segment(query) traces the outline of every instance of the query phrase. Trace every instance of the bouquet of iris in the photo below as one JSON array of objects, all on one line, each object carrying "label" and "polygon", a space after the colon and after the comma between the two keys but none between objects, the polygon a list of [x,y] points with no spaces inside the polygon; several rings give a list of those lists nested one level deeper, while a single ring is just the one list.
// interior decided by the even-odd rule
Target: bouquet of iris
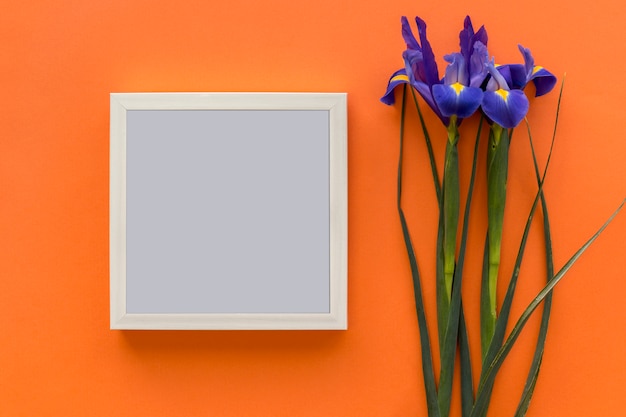
[{"label": "bouquet of iris", "polygon": [[[573,264],[601,233],[623,206],[624,201],[594,235],[556,272],[553,264],[551,232],[546,199],[543,187],[556,134],[563,84],[561,84],[551,145],[546,164],[541,170],[534,151],[530,128],[526,117],[529,107],[529,100],[524,90],[530,83],[534,84],[535,97],[550,93],[558,81],[556,77],[543,67],[535,65],[530,50],[519,45],[524,64],[496,65],[487,48],[488,36],[484,26],[475,32],[470,18],[466,17],[460,36],[460,51],[443,56],[447,64],[444,76],[440,78],[434,54],[426,35],[426,22],[416,17],[417,39],[407,18],[402,17],[402,34],[407,47],[402,56],[405,65],[391,76],[382,103],[394,105],[396,88],[402,87],[402,104],[400,128],[400,157],[398,172],[397,205],[412,275],[422,355],[421,359],[429,417],[449,417],[457,353],[460,360],[461,406],[463,417],[486,417],[497,373],[531,315],[540,304],[544,304],[534,355],[515,415],[524,416],[529,406],[541,364],[550,316],[552,290]],[[436,269],[437,323],[438,330],[440,369],[436,380],[422,292],[419,269],[402,203],[402,163],[407,89],[416,107],[429,156],[439,213],[437,240]],[[498,312],[496,298],[496,290],[499,275],[509,159],[509,147],[514,129],[524,120],[530,141],[537,186],[536,195],[528,216],[504,299]],[[487,186],[485,245],[483,261],[480,304],[481,368],[478,385],[474,387],[467,327],[461,293],[472,196],[477,175],[477,158],[483,123],[489,125],[486,174],[483,178]],[[531,225],[539,206],[542,212],[546,260],[546,284],[520,316],[510,332],[506,334],[512,303]],[[479,117],[466,200],[461,218],[459,155],[459,126],[463,120],[472,117]],[[418,94],[448,130],[441,180],[429,133],[419,106]]]}]

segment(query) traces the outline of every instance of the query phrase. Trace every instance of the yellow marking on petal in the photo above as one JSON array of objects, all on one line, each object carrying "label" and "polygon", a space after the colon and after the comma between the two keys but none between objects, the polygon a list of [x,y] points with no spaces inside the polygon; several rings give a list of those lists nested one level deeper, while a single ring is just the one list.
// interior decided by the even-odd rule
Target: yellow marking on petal
[{"label": "yellow marking on petal", "polygon": [[503,89],[499,89],[494,92],[503,98],[502,99],[506,101],[508,97],[509,93],[509,91]]},{"label": "yellow marking on petal", "polygon": [[459,94],[460,96],[461,91],[466,87],[461,84],[462,83],[457,82],[451,85],[451,86],[454,90],[458,97]]},{"label": "yellow marking on petal", "polygon": [[542,69],[544,68],[541,66],[535,66],[533,69],[532,73],[533,75]]},{"label": "yellow marking on petal", "polygon": [[400,81],[404,81],[408,82],[409,80],[407,75],[401,74],[396,76],[395,76],[389,81],[391,82]]}]

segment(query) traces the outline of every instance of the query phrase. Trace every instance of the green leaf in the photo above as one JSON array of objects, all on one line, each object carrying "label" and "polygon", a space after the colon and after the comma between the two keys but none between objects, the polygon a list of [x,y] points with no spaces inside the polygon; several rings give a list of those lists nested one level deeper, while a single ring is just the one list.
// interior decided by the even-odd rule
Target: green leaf
[{"label": "green leaf", "polygon": [[[517,408],[514,417],[524,417],[527,411],[534,391],[541,366],[551,311],[552,301],[552,292],[545,297],[540,327],[535,350],[525,385]],[[548,283],[554,275],[553,254],[552,247],[551,233],[547,203],[542,189],[540,195],[543,215],[544,237],[546,253],[546,275]],[[526,125],[532,152],[534,168],[537,181],[540,186],[541,183],[539,169],[533,144],[532,135],[528,121],[526,119]],[[564,84],[565,79],[562,80],[558,98],[552,143],[554,143],[557,129]]]},{"label": "green leaf", "polygon": [[441,348],[445,335],[445,325],[448,321],[449,303],[446,289],[443,269],[444,261],[443,243],[444,229],[443,204],[442,187],[440,183],[438,170],[431,140],[414,89],[411,88],[412,97],[419,117],[428,154],[440,214],[438,222],[436,265],[436,286],[437,308],[438,335],[441,355]]},{"label": "green leaf", "polygon": [[408,227],[401,203],[402,189],[402,170],[404,133],[406,102],[406,84],[403,90],[400,133],[400,151],[398,167],[397,192],[397,206],[401,223],[403,235],[410,265],[413,283],[415,303],[419,329],[423,375],[425,387],[428,413],[429,417],[440,417],[437,398],[437,391],[431,353],[431,348],[424,308],[419,271],[416,258],[410,236]]},{"label": "green leaf", "polygon": [[459,338],[460,361],[461,375],[461,397],[462,417],[469,417],[474,403],[474,399],[473,392],[474,392],[469,342],[463,309],[461,304]]},{"label": "green leaf", "polygon": [[[542,361],[547,334],[552,304],[552,292],[545,297],[540,327],[534,354],[522,395],[514,416],[517,417],[523,417],[528,409],[534,390]],[[546,276],[548,282],[554,275],[551,234],[546,199],[542,190],[540,195],[543,215],[544,238],[546,253]],[[533,157],[538,184],[540,182],[540,178],[535,155],[533,148]]]},{"label": "green leaf", "polygon": [[[474,405],[474,383],[472,375],[472,364],[469,345],[469,340],[465,323],[465,315],[463,311],[463,300],[460,291],[454,294],[460,298],[459,327],[459,345],[461,368],[461,411],[462,417],[469,417]],[[469,209],[471,200],[470,197],[473,193],[473,187],[477,161],[478,151],[478,146],[482,132],[483,118],[481,117],[476,136],[476,142],[474,152],[474,160],[472,164],[472,176],[470,182],[470,189],[468,193],[468,200],[465,205],[465,214],[463,224],[464,224],[459,257],[459,268],[462,273],[465,251],[465,247],[467,240],[467,225],[469,221]]]},{"label": "green leaf", "polygon": [[495,376],[502,365],[531,315],[545,298],[549,295],[573,265],[580,257],[599,236],[611,222],[623,207],[626,202],[625,198],[609,218],[585,243],[552,278],[548,283],[531,302],[521,315],[505,342],[495,356],[493,361],[486,370],[478,389],[477,400],[471,415],[476,416],[483,412],[489,404],[484,399],[485,389],[492,385]]},{"label": "green leaf", "polygon": [[423,134],[427,148],[433,179],[434,184],[438,202],[439,206],[441,203],[442,195],[440,181],[433,149],[431,140],[417,99],[414,88],[411,88],[412,97],[416,108],[421,125]]},{"label": "green leaf", "polygon": [[490,292],[488,291],[489,285],[489,237],[487,231],[483,252],[483,257],[481,278],[480,311],[480,315],[481,357],[484,363],[488,348],[493,338],[493,334],[495,330],[496,318],[495,311],[493,320],[490,313],[491,309],[491,301]]}]

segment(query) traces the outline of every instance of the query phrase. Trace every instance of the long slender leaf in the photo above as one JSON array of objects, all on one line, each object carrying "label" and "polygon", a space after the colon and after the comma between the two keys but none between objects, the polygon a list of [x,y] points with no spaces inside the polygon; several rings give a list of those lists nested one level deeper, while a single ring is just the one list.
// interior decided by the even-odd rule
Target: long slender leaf
[{"label": "long slender leaf", "polygon": [[493,361],[486,370],[484,379],[479,386],[478,390],[477,399],[472,415],[482,412],[488,404],[484,401],[481,396],[485,389],[493,380],[497,372],[510,352],[515,342],[532,314],[548,294],[552,292],[555,287],[579,258],[600,235],[611,222],[623,207],[626,202],[625,198],[618,207],[607,220],[566,263],[537,295],[520,316],[508,337],[496,355]]},{"label": "long slender leaf", "polygon": [[431,140],[414,89],[411,89],[414,104],[418,113],[429,158],[433,180],[437,197],[439,212],[436,252],[436,287],[437,309],[438,337],[440,349],[439,353],[441,357],[441,351],[445,334],[445,330],[448,316],[449,304],[447,300],[445,284],[443,267],[444,263],[443,241],[444,237],[444,228],[443,205],[442,187],[440,183],[438,170]]},{"label": "long slender leaf", "polygon": [[[535,350],[525,385],[517,408],[514,417],[523,417],[527,412],[536,384],[542,362],[552,305],[552,292],[545,297],[540,327]],[[544,234],[544,238],[546,254],[546,276],[548,282],[554,276],[554,270],[552,244],[549,217],[545,195],[542,190],[540,195],[543,215]],[[532,135],[528,121],[526,119],[526,123],[532,154],[535,173],[538,184],[540,184],[540,175],[536,155],[533,144]],[[556,114],[553,133],[553,143],[556,136],[560,111],[561,100],[562,98],[565,78],[564,76],[560,89],[557,103]]]},{"label": "long slender leaf", "polygon": [[415,303],[419,329],[423,375],[425,386],[428,413],[429,417],[440,417],[437,398],[437,391],[431,353],[431,348],[424,308],[419,271],[415,254],[411,240],[408,227],[401,202],[402,192],[402,182],[403,150],[406,102],[406,84],[403,90],[401,117],[400,140],[400,153],[398,167],[397,194],[397,206],[401,223],[403,235],[410,265],[413,283]]},{"label": "long slender leaf", "polygon": [[463,308],[461,304],[460,319],[459,338],[461,385],[461,399],[462,417],[469,417],[474,403],[474,399],[473,392],[474,392],[472,371],[469,345],[469,341]]},{"label": "long slender leaf", "polygon": [[[526,413],[532,397],[541,366],[547,335],[552,303],[552,292],[545,297],[540,327],[534,354],[521,398],[514,416],[517,417],[523,417]],[[546,276],[548,282],[554,275],[554,271],[550,225],[546,199],[543,191],[541,194],[541,201],[543,216],[544,234],[544,238],[546,253]],[[538,183],[540,181],[538,169],[535,164]]]},{"label": "long slender leaf", "polygon": [[[496,317],[495,314],[492,322],[489,312],[491,304],[491,296],[488,290],[489,286],[489,231],[487,231],[484,245],[481,278],[480,309],[480,316],[481,324],[480,328],[481,344],[481,357],[484,363],[488,350],[489,344],[493,338],[493,334],[495,330]],[[487,332],[490,335],[487,337]]]},{"label": "long slender leaf", "polygon": [[[473,380],[469,345],[469,341],[461,296],[460,314],[459,337],[460,364],[461,382],[461,399],[462,417],[469,417],[474,403],[474,397]],[[482,131],[483,118],[481,118],[477,132],[476,147],[474,155],[473,171],[472,175],[474,175],[476,164],[479,139]],[[473,176],[472,178],[470,189],[473,189]],[[465,216],[464,222],[468,223],[468,216]],[[463,247],[461,253],[464,253],[465,247],[463,242]],[[465,206],[467,210],[468,205]]]},{"label": "long slender leaf", "polygon": [[437,197],[438,203],[441,204],[442,195],[440,181],[433,149],[431,140],[418,101],[414,89],[411,89],[413,99],[418,115],[421,124],[422,130],[427,148],[433,179],[434,184]]},{"label": "long slender leaf", "polygon": [[444,275],[444,245],[443,247],[444,229],[443,200],[441,200],[439,206],[439,212],[436,247],[436,288],[437,310],[438,337],[440,349],[440,356],[441,358],[445,336],[446,324],[448,320],[449,310],[449,303],[447,302],[447,298]]}]

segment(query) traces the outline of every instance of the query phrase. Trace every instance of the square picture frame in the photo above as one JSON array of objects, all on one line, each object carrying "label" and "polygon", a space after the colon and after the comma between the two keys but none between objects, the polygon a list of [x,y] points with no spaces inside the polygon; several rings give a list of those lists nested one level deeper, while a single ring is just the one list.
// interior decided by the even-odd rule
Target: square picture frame
[{"label": "square picture frame", "polygon": [[347,93],[110,93],[110,329],[213,330],[347,330]]}]

